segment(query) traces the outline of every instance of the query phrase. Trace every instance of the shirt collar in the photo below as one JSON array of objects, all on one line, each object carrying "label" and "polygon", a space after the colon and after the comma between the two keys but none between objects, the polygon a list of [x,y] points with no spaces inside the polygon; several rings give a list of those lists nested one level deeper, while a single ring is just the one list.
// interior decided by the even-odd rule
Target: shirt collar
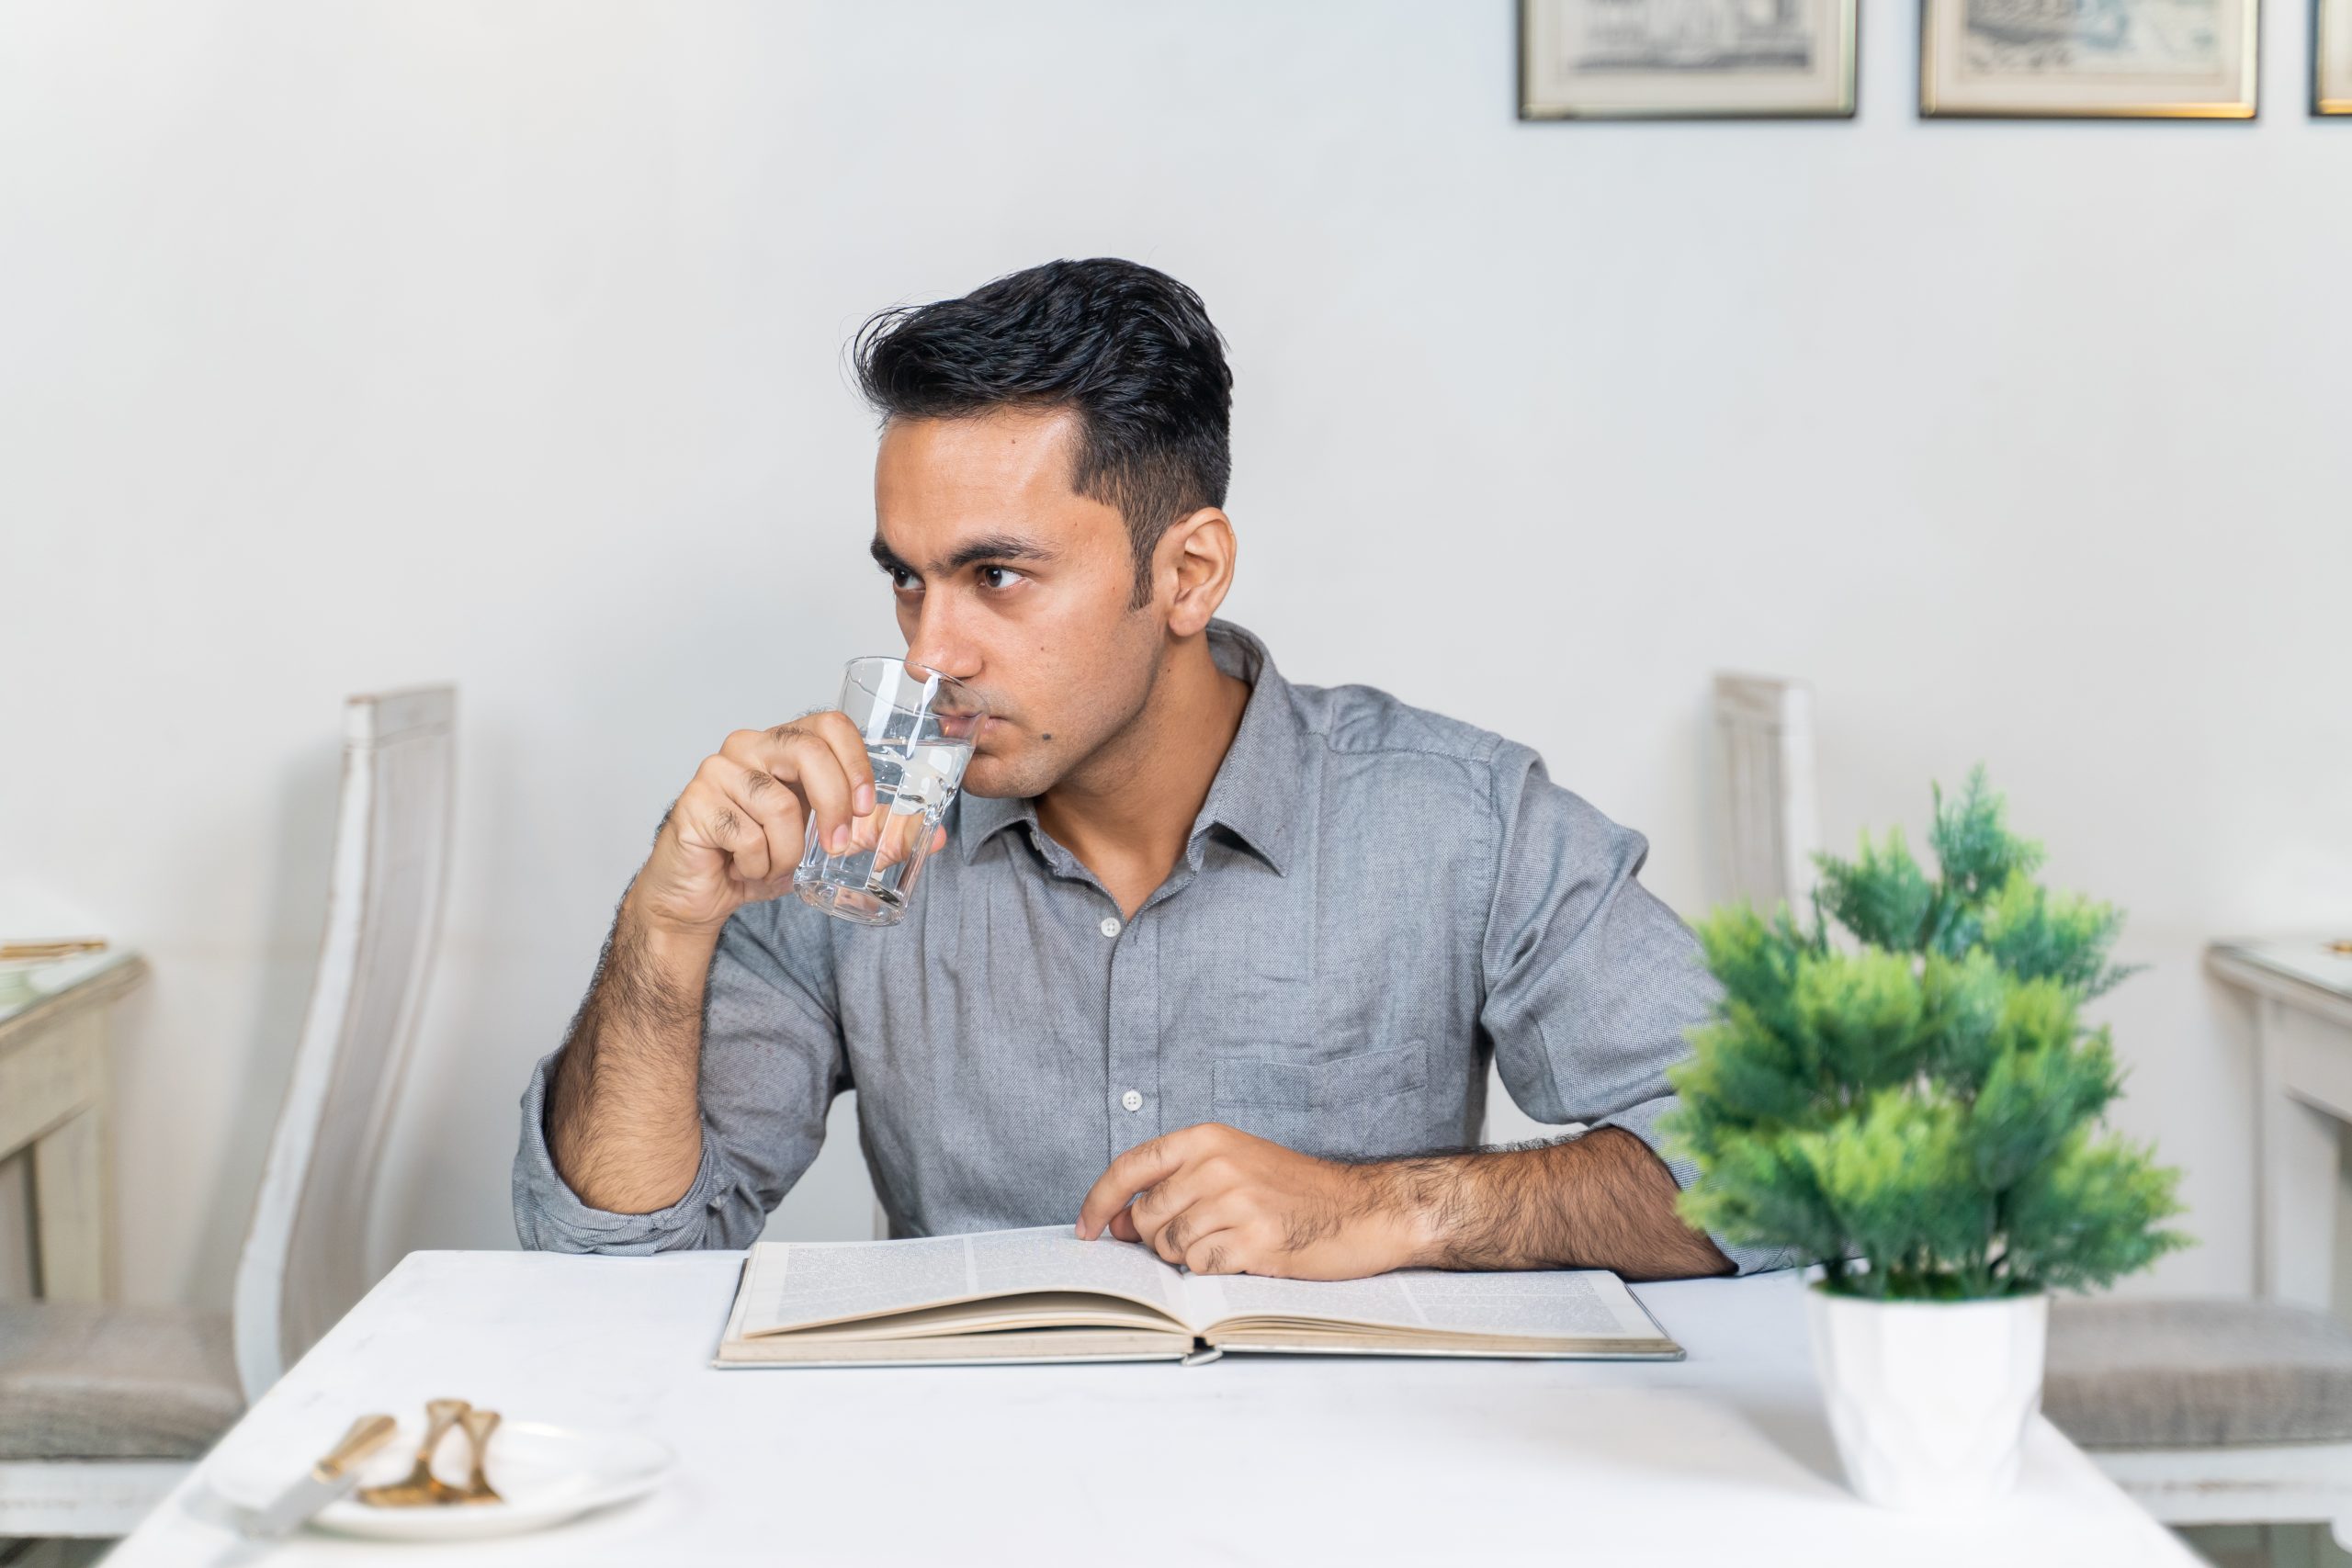
[{"label": "shirt collar", "polygon": [[[1211,656],[1222,671],[1250,682],[1251,690],[1237,731],[1188,837],[1187,854],[1193,854],[1200,837],[1212,827],[1223,827],[1280,874],[1286,874],[1295,830],[1294,812],[1305,731],[1284,680],[1276,670],[1265,645],[1249,631],[1227,621],[1212,620],[1206,633]],[[1034,799],[961,795],[957,802],[958,833],[967,862],[1001,830],[1020,823],[1029,829],[1034,842],[1042,840]]]}]

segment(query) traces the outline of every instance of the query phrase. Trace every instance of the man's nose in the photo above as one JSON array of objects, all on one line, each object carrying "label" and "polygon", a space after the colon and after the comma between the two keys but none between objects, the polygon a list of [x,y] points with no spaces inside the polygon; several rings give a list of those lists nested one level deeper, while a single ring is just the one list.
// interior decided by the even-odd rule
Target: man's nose
[{"label": "man's nose", "polygon": [[968,681],[978,674],[980,665],[978,651],[969,639],[959,635],[945,615],[931,613],[926,606],[926,613],[916,627],[906,655],[908,664],[914,669],[933,671],[954,679]]}]

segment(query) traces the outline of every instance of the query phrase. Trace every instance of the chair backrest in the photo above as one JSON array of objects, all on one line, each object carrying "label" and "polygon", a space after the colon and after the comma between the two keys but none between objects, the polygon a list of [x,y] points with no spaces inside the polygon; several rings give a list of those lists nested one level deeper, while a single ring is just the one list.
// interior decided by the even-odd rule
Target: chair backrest
[{"label": "chair backrest", "polygon": [[1815,883],[1815,853],[1820,848],[1811,687],[1801,681],[1725,673],[1715,677],[1715,713],[1723,770],[1718,794],[1724,898],[1745,899],[1765,913],[1784,902],[1802,914]]},{"label": "chair backrest", "polygon": [[437,935],[452,814],[455,692],[445,685],[353,697],[346,705],[339,822],[324,932],[309,1007],[234,1283],[233,1328],[240,1377],[249,1398],[257,1396],[371,1286],[365,1244],[374,1174],[421,1008]]}]

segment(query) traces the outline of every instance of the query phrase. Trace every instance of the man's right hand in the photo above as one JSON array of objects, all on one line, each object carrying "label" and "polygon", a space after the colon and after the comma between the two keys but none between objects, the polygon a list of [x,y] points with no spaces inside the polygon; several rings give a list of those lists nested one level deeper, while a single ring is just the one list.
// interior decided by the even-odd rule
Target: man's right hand
[{"label": "man's right hand", "polygon": [[729,918],[743,905],[778,897],[790,889],[812,817],[821,842],[835,853],[872,847],[875,786],[862,735],[844,713],[826,710],[763,730],[739,729],[702,763],[666,817],[650,854],[629,892],[628,904],[637,919],[664,932],[714,940]]},{"label": "man's right hand", "polygon": [[[677,1203],[691,1188],[702,1156],[697,1087],[705,989],[715,947],[729,917],[746,904],[778,897],[790,888],[810,824],[833,853],[872,847],[876,826],[925,819],[875,810],[876,789],[862,736],[843,713],[822,711],[766,730],[739,730],[701,764],[665,818],[652,851],[624,899],[592,987],[557,1060],[545,1111],[546,1143],[556,1171],[585,1205],[618,1213],[651,1213]],[[899,845],[886,843],[876,860],[887,863]]]}]

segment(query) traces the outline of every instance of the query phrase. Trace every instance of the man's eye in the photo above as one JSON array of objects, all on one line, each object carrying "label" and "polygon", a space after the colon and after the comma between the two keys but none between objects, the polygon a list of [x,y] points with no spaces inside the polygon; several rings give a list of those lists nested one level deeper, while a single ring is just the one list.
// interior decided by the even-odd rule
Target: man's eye
[{"label": "man's eye", "polygon": [[990,588],[1001,588],[1020,580],[1021,574],[1012,570],[999,566],[985,566],[978,569],[978,576],[983,586]]},{"label": "man's eye", "polygon": [[882,570],[895,591],[903,592],[917,582],[912,573],[900,567],[884,566]]}]

